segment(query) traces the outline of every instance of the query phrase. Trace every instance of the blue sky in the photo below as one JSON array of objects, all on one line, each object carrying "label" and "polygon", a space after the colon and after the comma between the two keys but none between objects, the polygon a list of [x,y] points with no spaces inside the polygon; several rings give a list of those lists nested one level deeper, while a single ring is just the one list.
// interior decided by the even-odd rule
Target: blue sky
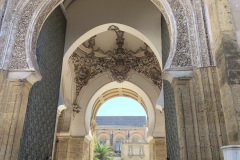
[{"label": "blue sky", "polygon": [[117,98],[113,98],[105,102],[100,108],[97,113],[97,116],[146,116],[146,113],[142,106],[136,101],[130,98],[124,97],[115,97]]}]

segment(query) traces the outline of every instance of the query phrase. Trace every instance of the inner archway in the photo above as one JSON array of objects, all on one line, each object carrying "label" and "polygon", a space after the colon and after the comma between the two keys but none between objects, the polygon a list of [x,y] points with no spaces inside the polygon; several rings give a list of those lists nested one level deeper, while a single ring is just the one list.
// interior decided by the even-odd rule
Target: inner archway
[{"label": "inner archway", "polygon": [[[126,88],[114,88],[116,89],[112,89],[104,93],[95,100],[92,110],[91,121],[91,128],[92,134],[94,131],[95,126],[96,128],[96,117],[99,111],[99,110],[102,106],[103,105],[110,101],[112,101],[117,98],[124,97],[128,97],[135,101],[139,103],[144,110],[145,111],[145,115],[147,119],[146,123],[146,127],[148,127],[149,121],[149,117],[148,119],[149,113],[148,115],[148,110],[144,101],[140,95],[139,95],[135,92]],[[140,107],[135,104],[135,109],[137,108],[139,109]],[[121,100],[127,99],[129,101],[128,98],[121,98]],[[126,109],[125,112],[129,111],[125,108]],[[112,104],[114,103],[109,102]],[[126,102],[125,105],[127,104]],[[143,114],[142,111],[141,113]],[[127,102],[129,103],[131,102]],[[129,107],[131,107],[130,105]],[[102,114],[104,114],[103,112]],[[132,115],[134,115],[133,113]]]},{"label": "inner archway", "polygon": [[[152,140],[153,137],[149,137],[149,135],[154,135],[148,129],[149,119],[148,114],[148,108],[145,103],[141,96],[140,96],[135,92],[126,88],[115,88],[103,93],[95,101],[92,109],[91,124],[91,130],[92,134],[96,135],[98,142],[104,144],[108,146],[112,146],[114,150],[114,157],[118,157],[127,158],[135,158],[150,159],[153,155],[152,149],[153,145]],[[127,99],[131,99],[140,104],[134,109],[143,109],[142,116],[137,116],[137,112],[135,116],[97,116],[98,111],[103,105],[112,100],[112,101],[117,98],[121,98],[121,100]],[[161,151],[160,155],[165,158],[166,154],[166,148],[165,143],[161,143],[161,147],[157,146]],[[165,125],[158,123],[157,130],[161,130],[165,133]],[[112,103],[109,104],[113,104],[107,108],[113,108],[116,106]],[[125,108],[125,112],[130,112],[130,109]],[[132,108],[129,105],[128,108]],[[102,113],[101,115],[107,115]],[[164,138],[164,135],[160,135]]]},{"label": "inner archway", "polygon": [[[146,141],[147,135],[147,127],[146,112],[141,104],[137,101],[131,98],[124,96],[120,96],[111,98],[101,105],[97,113],[96,120],[95,118],[96,123],[95,132],[94,130],[95,144],[94,153],[97,154],[101,153],[98,149],[98,143],[105,145],[106,148],[112,148],[113,153],[115,153],[111,156],[115,159],[120,158],[124,159],[129,158],[129,154],[135,154],[134,157],[141,157],[149,160],[149,150],[147,147],[149,147],[147,140]],[[129,150],[129,146],[133,148],[134,145],[134,151]],[[144,144],[146,147],[143,148]]]},{"label": "inner archway", "polygon": [[[112,25],[107,24],[102,26],[97,27],[95,31],[102,28],[108,29],[107,31],[97,34],[86,40],[74,50],[70,57],[65,55],[64,59],[67,63],[67,65],[63,67],[63,71],[61,89],[64,102],[66,106],[73,110],[73,115],[72,126],[78,126],[80,122],[82,127],[83,125],[86,130],[82,130],[72,127],[71,132],[72,135],[84,135],[87,133],[91,138],[90,129],[90,122],[87,118],[91,115],[91,110],[94,97],[103,87],[106,93],[107,90],[116,88],[118,86],[129,88],[129,86],[141,86],[141,88],[135,91],[136,87],[132,90],[139,94],[140,94],[139,90],[143,92],[147,92],[145,103],[149,103],[149,105],[145,105],[151,109],[147,111],[151,114],[152,120],[149,120],[149,124],[153,124],[148,129],[153,133],[155,122],[155,107],[154,107],[160,93],[162,85],[162,81],[161,60],[160,62],[156,56],[160,54],[154,52],[155,48],[153,46],[153,49],[145,43],[144,38],[150,46],[152,44],[138,32],[132,28],[120,24]],[[126,29],[129,31],[133,31],[133,34],[128,32],[122,31],[121,28]],[[112,82],[116,82],[117,86],[112,86]],[[136,36],[143,37],[140,39]],[[105,86],[111,86],[109,88]]]}]

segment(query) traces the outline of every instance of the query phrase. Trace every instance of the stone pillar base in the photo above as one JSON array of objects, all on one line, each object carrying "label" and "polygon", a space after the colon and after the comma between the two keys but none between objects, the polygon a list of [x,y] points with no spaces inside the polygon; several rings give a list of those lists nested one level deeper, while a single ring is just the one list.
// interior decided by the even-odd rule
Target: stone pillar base
[{"label": "stone pillar base", "polygon": [[150,149],[153,150],[149,152],[154,155],[152,157],[151,160],[166,160],[167,155],[166,146],[166,139],[165,137],[162,137],[158,138],[154,138],[150,143],[150,147],[151,145]]},{"label": "stone pillar base", "polygon": [[223,151],[224,156],[224,160],[239,160],[240,158],[240,145],[227,145],[229,146],[225,146],[221,147]]},{"label": "stone pillar base", "polygon": [[55,160],[90,160],[89,145],[90,141],[83,137],[70,137],[72,136],[67,137],[63,136],[65,137],[57,137],[55,156]]}]

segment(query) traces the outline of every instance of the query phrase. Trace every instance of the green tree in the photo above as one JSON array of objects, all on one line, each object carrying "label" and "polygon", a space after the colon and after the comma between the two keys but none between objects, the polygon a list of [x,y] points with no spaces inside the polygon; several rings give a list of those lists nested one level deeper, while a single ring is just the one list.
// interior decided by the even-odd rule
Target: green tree
[{"label": "green tree", "polygon": [[106,145],[100,144],[98,141],[96,144],[95,142],[94,149],[94,158],[92,159],[97,160],[113,160],[113,151],[112,147],[107,147]]}]

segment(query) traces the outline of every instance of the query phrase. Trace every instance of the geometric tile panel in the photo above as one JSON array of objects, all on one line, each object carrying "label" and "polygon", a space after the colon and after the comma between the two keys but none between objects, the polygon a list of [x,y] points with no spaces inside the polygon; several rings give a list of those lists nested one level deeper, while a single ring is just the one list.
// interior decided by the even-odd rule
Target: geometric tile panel
[{"label": "geometric tile panel", "polygon": [[166,135],[167,151],[167,155],[170,160],[179,160],[180,158],[179,146],[178,137],[178,130],[176,113],[175,102],[173,89],[171,85],[168,81],[164,80],[163,82],[164,94],[164,105],[165,117]]},{"label": "geometric tile panel", "polygon": [[18,160],[43,160],[50,159],[52,154],[53,142],[55,126],[59,92],[62,64],[64,49],[65,36],[66,26],[66,20],[64,16],[60,7],[57,7],[51,14],[47,19],[44,24],[38,38],[37,47],[37,60],[42,77],[42,80],[34,84],[30,92],[28,102],[25,120],[24,123],[23,132],[21,140],[21,143]]},{"label": "geometric tile panel", "polygon": [[[174,94],[173,88],[169,82],[165,80],[163,80],[164,100],[165,121],[166,131],[167,154],[167,157],[171,160],[179,160],[180,158],[179,146],[178,137],[178,132],[177,123],[176,110]],[[162,52],[163,66],[165,65],[167,60],[169,56],[170,46],[170,40],[169,36],[168,27],[165,20],[163,16],[162,16],[161,20],[162,38]]]},{"label": "geometric tile panel", "polygon": [[169,56],[170,48],[170,40],[168,28],[167,24],[163,16],[161,18],[161,28],[162,44],[162,57],[163,69],[165,65]]}]

